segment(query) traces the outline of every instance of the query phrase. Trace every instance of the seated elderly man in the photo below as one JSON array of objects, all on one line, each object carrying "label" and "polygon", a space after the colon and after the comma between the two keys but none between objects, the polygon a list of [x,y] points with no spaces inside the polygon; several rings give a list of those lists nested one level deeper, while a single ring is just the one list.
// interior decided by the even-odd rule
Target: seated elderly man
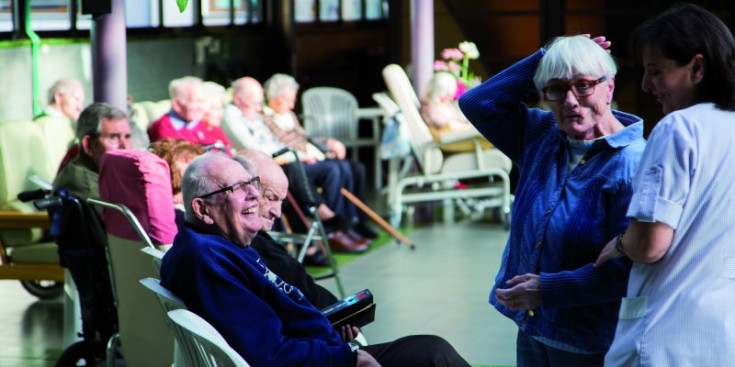
[{"label": "seated elderly man", "polygon": [[279,274],[284,281],[300,289],[312,305],[320,309],[324,308],[338,301],[336,297],[326,289],[315,283],[314,279],[306,272],[302,264],[289,254],[285,247],[274,239],[266,232],[272,230],[274,222],[281,217],[281,206],[286,197],[289,186],[288,179],[279,165],[269,156],[257,150],[245,150],[240,152],[232,158],[245,166],[249,165],[248,160],[253,164],[260,177],[261,185],[259,204],[259,212],[263,227],[250,244],[258,252],[268,268]]},{"label": "seated elderly man", "polygon": [[196,77],[186,76],[181,78],[172,80],[169,85],[169,93],[171,101],[172,110],[148,127],[148,133],[151,143],[167,138],[180,139],[205,147],[216,145],[223,145],[225,151],[229,151],[230,144],[221,128],[211,125],[204,120],[206,109],[208,105],[202,80]]},{"label": "seated elderly man", "polygon": [[81,199],[85,199],[89,197],[99,198],[99,188],[98,184],[100,159],[105,152],[115,149],[131,149],[131,129],[124,111],[105,103],[94,103],[83,110],[79,117],[76,129],[76,137],[78,141],[79,154],[61,168],[53,183],[54,188],[62,188]]},{"label": "seated elderly man", "polygon": [[186,209],[186,225],[180,229],[171,248],[163,258],[161,269],[162,285],[181,297],[188,309],[204,318],[218,330],[229,344],[251,364],[257,366],[301,365],[306,366],[469,366],[444,339],[434,336],[409,336],[392,342],[359,348],[350,343],[353,337],[351,329],[340,335],[321,312],[307,300],[301,290],[289,284],[268,268],[250,243],[262,227],[262,222],[258,213],[260,192],[259,177],[255,177],[239,163],[220,153],[208,153],[194,159],[185,172],[183,180],[183,192]]},{"label": "seated elderly man", "polygon": [[40,115],[35,117],[34,120],[44,116],[56,116],[69,118],[73,122],[79,119],[79,116],[84,106],[85,92],[82,85],[78,80],[69,78],[62,78],[55,82],[48,91],[48,104]]},{"label": "seated elderly man", "polygon": [[[315,187],[321,187],[323,193],[315,195],[317,214],[323,222],[329,234],[329,241],[334,250],[340,252],[362,252],[368,250],[368,239],[350,228],[351,203],[341,195],[340,188],[347,187],[349,178],[344,176],[338,167],[328,162],[318,162],[304,166],[309,182],[302,182],[296,163],[292,163],[293,157],[288,154],[277,158],[290,182],[292,195],[303,211],[307,209],[309,198],[307,190],[316,193]],[[263,98],[263,89],[258,81],[250,77],[243,77],[232,83],[233,95],[232,103],[226,107],[223,128],[230,137],[235,149],[254,149],[271,155],[285,147],[263,122],[262,110]],[[310,256],[304,260],[314,264],[321,263]]]},{"label": "seated elderly man", "polygon": [[[364,165],[360,162],[345,160],[346,149],[342,143],[332,138],[327,138],[320,142],[308,136],[293,111],[299,86],[292,76],[285,74],[274,74],[265,82],[264,89],[267,106],[264,110],[263,120],[265,124],[282,143],[298,151],[303,161],[309,165],[320,163],[339,168],[340,176],[345,178],[343,187],[364,201],[366,186]],[[354,230],[362,236],[375,239],[377,235],[367,223],[367,217],[349,202],[345,207],[345,214],[355,225]]]}]

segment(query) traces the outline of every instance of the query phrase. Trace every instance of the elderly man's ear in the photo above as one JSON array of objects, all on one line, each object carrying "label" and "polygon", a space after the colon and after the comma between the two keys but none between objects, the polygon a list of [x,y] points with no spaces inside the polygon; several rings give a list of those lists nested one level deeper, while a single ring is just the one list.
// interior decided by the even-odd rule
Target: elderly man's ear
[{"label": "elderly man's ear", "polygon": [[205,224],[210,225],[214,224],[214,220],[209,213],[209,209],[207,205],[205,205],[204,199],[200,198],[193,198],[191,205],[193,211],[196,216],[201,222]]}]

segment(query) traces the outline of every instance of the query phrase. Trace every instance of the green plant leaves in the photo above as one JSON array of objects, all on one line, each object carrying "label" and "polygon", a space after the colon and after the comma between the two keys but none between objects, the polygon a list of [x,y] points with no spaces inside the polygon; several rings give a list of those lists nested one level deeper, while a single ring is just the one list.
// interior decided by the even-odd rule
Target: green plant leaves
[{"label": "green plant leaves", "polygon": [[188,0],[176,0],[177,5],[179,9],[180,13],[183,13],[185,10],[188,4]]}]

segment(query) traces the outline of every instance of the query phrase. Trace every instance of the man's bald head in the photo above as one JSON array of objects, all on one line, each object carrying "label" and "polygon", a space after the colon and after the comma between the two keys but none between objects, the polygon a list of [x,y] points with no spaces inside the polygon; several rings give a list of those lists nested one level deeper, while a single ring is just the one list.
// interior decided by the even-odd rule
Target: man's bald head
[{"label": "man's bald head", "polygon": [[288,180],[281,167],[269,155],[257,150],[248,149],[238,152],[234,159],[239,161],[237,156],[242,156],[251,162],[255,167],[260,177],[261,183],[261,191],[260,214],[264,230],[271,230],[274,221],[281,216],[281,208],[283,200],[286,198],[289,184]]},{"label": "man's bald head", "polygon": [[239,108],[245,117],[252,120],[258,114],[262,111],[263,97],[263,89],[260,83],[255,79],[251,77],[242,77],[232,83],[233,97],[232,103]]}]

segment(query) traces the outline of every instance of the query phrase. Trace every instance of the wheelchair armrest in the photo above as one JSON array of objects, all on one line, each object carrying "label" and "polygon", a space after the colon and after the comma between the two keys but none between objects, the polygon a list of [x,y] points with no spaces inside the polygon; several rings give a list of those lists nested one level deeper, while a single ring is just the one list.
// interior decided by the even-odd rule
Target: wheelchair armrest
[{"label": "wheelchair armrest", "polygon": [[25,213],[19,212],[2,210],[4,211],[0,211],[0,229],[20,229],[39,228],[46,229],[50,228],[50,221],[47,212],[37,212]]}]

